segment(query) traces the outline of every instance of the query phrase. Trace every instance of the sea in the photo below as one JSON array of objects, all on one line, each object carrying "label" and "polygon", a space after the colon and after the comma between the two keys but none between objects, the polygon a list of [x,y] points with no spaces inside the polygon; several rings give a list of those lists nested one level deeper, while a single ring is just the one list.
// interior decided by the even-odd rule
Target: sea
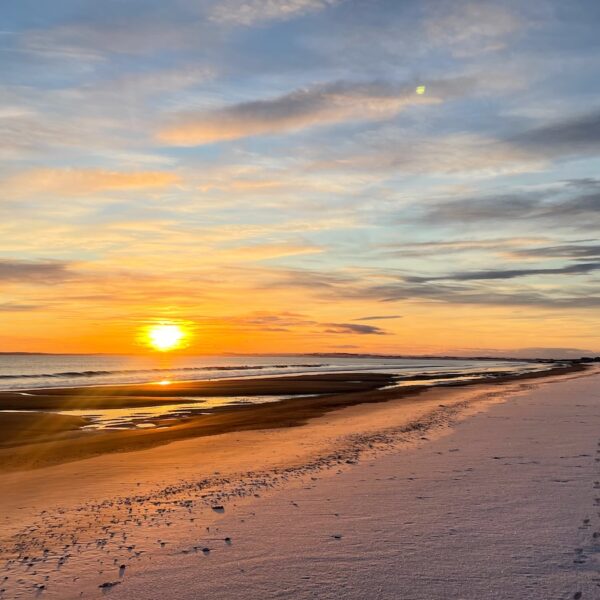
[{"label": "sea", "polygon": [[[0,354],[0,391],[12,391],[27,397],[34,390],[53,388],[149,383],[164,384],[179,381],[204,381],[231,378],[250,378],[307,374],[375,372],[395,375],[392,387],[413,386],[436,386],[543,370],[553,366],[546,362],[489,359],[437,358],[408,358],[377,356],[278,355],[268,356],[186,356],[170,354],[144,356],[97,355]],[[246,395],[242,396],[195,397],[180,396],[181,402],[146,406],[111,408],[86,408],[50,409],[51,412],[85,418],[84,430],[113,430],[157,427],[157,421],[164,427],[217,408],[235,409],[236,406],[277,402],[292,397],[277,395]],[[24,412],[21,410],[9,410],[0,412]]]},{"label": "sea", "polygon": [[500,374],[516,374],[548,369],[553,365],[545,362],[498,359],[392,357],[382,356],[272,355],[217,356],[159,355],[139,356],[78,354],[0,354],[0,390],[21,390],[60,387],[94,386],[159,382],[164,381],[200,381],[230,378],[279,376],[336,372],[359,372],[363,371],[392,373],[398,376],[398,384],[442,384],[459,379],[494,377]]}]

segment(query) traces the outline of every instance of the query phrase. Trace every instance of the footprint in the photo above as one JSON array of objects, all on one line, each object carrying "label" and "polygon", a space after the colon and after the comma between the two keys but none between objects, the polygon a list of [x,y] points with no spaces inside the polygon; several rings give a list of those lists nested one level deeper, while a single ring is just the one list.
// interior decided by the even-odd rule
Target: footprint
[{"label": "footprint", "polygon": [[120,581],[116,581],[112,582],[105,582],[99,585],[98,587],[102,589],[109,589],[121,583]]}]

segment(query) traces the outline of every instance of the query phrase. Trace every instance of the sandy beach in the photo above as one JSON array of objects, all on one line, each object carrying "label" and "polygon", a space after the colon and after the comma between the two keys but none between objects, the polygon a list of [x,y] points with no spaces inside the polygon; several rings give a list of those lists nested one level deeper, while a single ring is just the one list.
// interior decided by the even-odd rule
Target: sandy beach
[{"label": "sandy beach", "polygon": [[[0,473],[43,467],[109,453],[139,450],[179,440],[245,430],[301,426],[309,420],[335,410],[359,404],[372,404],[405,398],[409,402],[432,386],[397,385],[399,377],[384,373],[359,373],[350,372],[277,377],[250,378],[215,381],[191,381],[126,385],[36,389],[25,391],[0,391]],[[71,412],[76,409],[94,411],[158,410],[142,420],[142,429],[131,423],[123,427],[90,431],[87,427],[91,422]],[[529,380],[554,374],[575,372],[583,368],[581,364],[559,363],[542,370],[519,374],[489,374],[488,381],[499,386],[508,381]],[[187,406],[183,414],[167,415],[163,409],[168,407]],[[457,380],[456,385],[466,386],[466,382]],[[478,379],[472,379],[468,384],[478,384]]]},{"label": "sandy beach", "polygon": [[179,598],[255,598],[260,597],[347,598],[548,598],[597,597],[595,541],[598,528],[596,503],[600,373],[593,369],[534,379],[427,390],[415,396],[351,405],[308,417],[301,427],[239,430],[181,440],[141,450],[106,454],[41,468],[6,472],[1,476],[3,598],[101,598],[163,598],[165,590]]}]

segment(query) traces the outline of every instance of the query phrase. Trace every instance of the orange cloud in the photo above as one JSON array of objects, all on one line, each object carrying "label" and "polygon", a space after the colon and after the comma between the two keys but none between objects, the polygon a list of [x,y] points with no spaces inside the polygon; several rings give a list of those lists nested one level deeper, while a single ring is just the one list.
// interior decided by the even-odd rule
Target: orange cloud
[{"label": "orange cloud", "polygon": [[24,196],[29,194],[58,193],[62,195],[70,195],[89,194],[107,191],[120,190],[132,190],[150,188],[162,188],[179,183],[179,176],[173,173],[162,171],[138,171],[128,172],[99,169],[35,169],[24,171],[10,177],[3,182],[3,189],[10,195]]}]

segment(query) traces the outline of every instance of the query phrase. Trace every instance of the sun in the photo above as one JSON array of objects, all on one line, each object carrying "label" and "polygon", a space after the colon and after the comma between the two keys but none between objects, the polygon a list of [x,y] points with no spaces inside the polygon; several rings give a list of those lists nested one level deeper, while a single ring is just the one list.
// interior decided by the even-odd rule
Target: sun
[{"label": "sun", "polygon": [[175,324],[161,324],[150,326],[147,331],[147,343],[154,349],[162,352],[166,352],[181,347],[186,336],[186,333],[183,328]]}]

